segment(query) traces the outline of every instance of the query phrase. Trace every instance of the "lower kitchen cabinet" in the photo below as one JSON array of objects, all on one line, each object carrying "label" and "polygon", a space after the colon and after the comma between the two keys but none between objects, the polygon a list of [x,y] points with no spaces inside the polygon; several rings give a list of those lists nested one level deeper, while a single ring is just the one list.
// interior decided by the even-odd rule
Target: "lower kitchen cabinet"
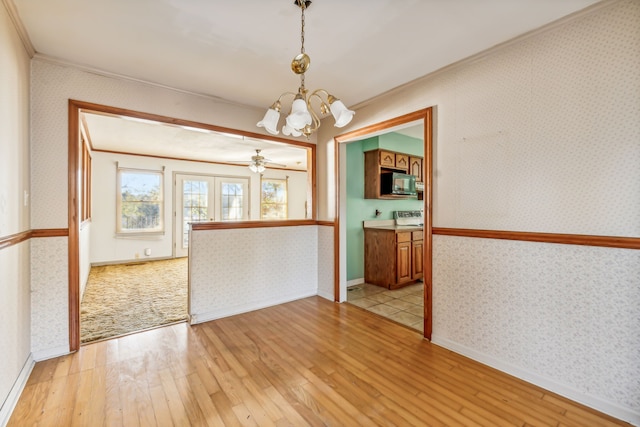
[{"label": "lower kitchen cabinet", "polygon": [[394,289],[415,282],[423,277],[423,233],[421,229],[410,230],[391,227],[387,228],[364,228],[365,258],[365,282],[390,289]]}]

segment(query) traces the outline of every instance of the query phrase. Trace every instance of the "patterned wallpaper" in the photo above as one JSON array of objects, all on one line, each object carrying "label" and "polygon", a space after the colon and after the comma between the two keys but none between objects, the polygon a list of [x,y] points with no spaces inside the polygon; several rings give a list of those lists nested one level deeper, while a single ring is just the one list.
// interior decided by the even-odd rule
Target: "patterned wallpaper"
[{"label": "patterned wallpaper", "polygon": [[[437,217],[437,226],[603,235],[640,236],[640,71],[640,1],[622,1],[612,7],[585,16],[500,51],[451,73],[453,97],[437,107],[444,114],[453,114],[454,132],[438,140],[438,150],[451,151],[448,161],[438,162],[438,179],[455,180],[455,193],[439,193],[438,203],[453,205],[453,215]],[[454,106],[454,112],[442,111]]]},{"label": "patterned wallpaper", "polygon": [[318,254],[318,295],[330,300],[334,301],[334,228],[331,226],[318,226],[318,244],[317,248]]},{"label": "patterned wallpaper", "polygon": [[191,233],[190,263],[191,312],[197,323],[261,308],[317,294],[318,288],[318,226],[296,226],[294,227],[274,227],[199,231]]},{"label": "patterned wallpaper", "polygon": [[620,404],[640,413],[640,251],[634,250],[458,237],[435,235],[433,256],[434,342],[443,339],[476,352],[578,390],[582,393]]},{"label": "patterned wallpaper", "polygon": [[68,237],[56,237],[54,238],[41,238],[31,239],[31,292],[32,312],[31,319],[32,341],[32,352],[36,361],[43,356],[59,355],[68,352],[69,337],[68,316]]}]

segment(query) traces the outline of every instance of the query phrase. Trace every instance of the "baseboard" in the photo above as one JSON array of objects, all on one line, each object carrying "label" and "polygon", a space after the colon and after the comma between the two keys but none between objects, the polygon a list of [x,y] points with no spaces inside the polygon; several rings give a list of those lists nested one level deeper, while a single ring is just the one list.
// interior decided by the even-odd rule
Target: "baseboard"
[{"label": "baseboard", "polygon": [[143,264],[147,262],[168,260],[176,258],[181,258],[179,257],[168,256],[156,257],[146,257],[142,258],[136,258],[128,260],[123,260],[107,261],[91,263],[90,267],[108,266],[112,265],[135,264]]},{"label": "baseboard", "polygon": [[30,353],[6,399],[0,407],[0,426],[6,426],[16,406],[20,396],[35,365],[35,360]]},{"label": "baseboard", "polygon": [[260,302],[260,304],[256,304],[237,306],[229,308],[213,313],[207,313],[191,314],[191,325],[219,319],[231,316],[249,312],[273,306],[282,304],[301,299],[317,295],[316,291],[308,293],[300,294]]},{"label": "baseboard", "polygon": [[68,345],[63,347],[54,348],[35,352],[33,354],[33,359],[37,362],[49,359],[56,357],[67,355],[70,353]]},{"label": "baseboard", "polygon": [[640,426],[640,413],[629,408],[623,407],[616,403],[583,392],[570,385],[559,382],[555,380],[538,374],[470,348],[434,334],[431,341],[432,343],[440,346],[465,356],[491,367],[516,377],[584,405],[629,423]]},{"label": "baseboard", "polygon": [[358,279],[354,279],[347,281],[347,287],[355,286],[360,284],[364,284],[365,282],[364,278],[356,278]]}]

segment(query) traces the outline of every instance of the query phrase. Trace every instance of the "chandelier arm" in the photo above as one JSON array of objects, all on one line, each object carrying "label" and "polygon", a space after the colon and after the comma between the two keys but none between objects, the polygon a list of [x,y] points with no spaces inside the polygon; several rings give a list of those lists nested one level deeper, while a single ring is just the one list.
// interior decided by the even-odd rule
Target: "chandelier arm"
[{"label": "chandelier arm", "polygon": [[283,97],[290,95],[292,95],[294,98],[297,94],[298,93],[290,92],[288,91],[283,93],[278,97],[277,102],[281,101]]},{"label": "chandelier arm", "polygon": [[312,128],[311,126],[312,132],[317,130],[320,126],[320,121],[319,117],[312,107],[311,104],[311,97],[310,97],[306,100],[307,108],[308,110],[311,115],[313,123]]},{"label": "chandelier arm", "polygon": [[323,93],[326,96],[327,100],[330,95],[327,90],[321,88],[315,90],[309,95],[309,99],[314,96],[318,97],[322,102],[327,101],[319,95],[319,93]]}]

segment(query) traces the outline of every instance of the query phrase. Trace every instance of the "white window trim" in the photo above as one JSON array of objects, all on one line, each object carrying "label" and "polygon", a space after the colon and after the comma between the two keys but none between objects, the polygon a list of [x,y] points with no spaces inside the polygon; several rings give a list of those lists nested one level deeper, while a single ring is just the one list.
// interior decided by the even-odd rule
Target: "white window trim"
[{"label": "white window trim", "polygon": [[[162,170],[144,169],[125,167],[121,167],[116,162],[116,229],[115,236],[121,238],[131,238],[142,237],[161,236],[165,234],[165,193],[165,168],[163,165]],[[160,201],[159,215],[160,229],[154,229],[146,231],[138,230],[122,230],[122,218],[121,211],[122,207],[121,186],[121,172],[137,172],[142,174],[159,175],[160,179]]]}]

